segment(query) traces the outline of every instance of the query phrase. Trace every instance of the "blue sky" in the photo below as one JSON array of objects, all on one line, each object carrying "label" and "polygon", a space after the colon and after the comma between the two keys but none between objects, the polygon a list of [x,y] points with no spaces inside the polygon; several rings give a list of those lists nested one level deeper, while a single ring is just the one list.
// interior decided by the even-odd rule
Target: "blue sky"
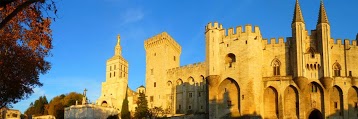
[{"label": "blue sky", "polygon": [[[134,90],[141,85],[145,85],[145,59],[144,40],[164,31],[168,32],[182,47],[181,64],[182,65],[205,61],[205,49],[204,28],[207,23],[217,21],[222,24],[226,28],[235,27],[241,25],[250,24],[259,26],[262,34],[264,38],[291,37],[291,25],[295,0],[182,0],[178,1],[170,0],[157,0],[153,1],[143,0],[88,0],[84,1],[76,0],[57,0],[58,12],[58,17],[52,26],[53,32],[53,43],[54,47],[51,57],[47,58],[52,64],[52,69],[46,74],[41,76],[40,80],[44,85],[35,89],[35,94],[13,106],[13,108],[18,109],[23,112],[27,109],[30,103],[34,101],[40,96],[46,95],[49,101],[55,96],[66,93],[73,92],[77,92],[81,93],[86,87],[88,90],[87,94],[90,101],[93,102],[99,97],[101,89],[101,82],[105,81],[105,68],[106,60],[113,56],[117,33],[121,35],[122,56],[129,62],[129,87]],[[358,0],[324,0],[325,6],[331,27],[331,38],[351,39],[355,39],[358,29]],[[309,31],[315,29],[318,17],[319,0],[300,0],[300,3],[307,29]]]}]

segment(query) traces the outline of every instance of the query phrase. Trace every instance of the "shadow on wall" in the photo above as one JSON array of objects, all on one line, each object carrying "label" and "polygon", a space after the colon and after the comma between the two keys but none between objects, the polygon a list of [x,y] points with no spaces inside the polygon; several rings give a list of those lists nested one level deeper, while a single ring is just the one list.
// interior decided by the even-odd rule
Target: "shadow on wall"
[{"label": "shadow on wall", "polygon": [[195,80],[193,79],[195,78],[190,77],[186,80],[179,79],[174,83],[176,83],[174,87],[173,86],[171,94],[173,98],[173,100],[171,100],[176,102],[171,105],[175,108],[175,114],[192,115],[203,115],[207,114],[207,87],[203,77],[202,75],[199,79]]},{"label": "shadow on wall", "polygon": [[[172,89],[169,98],[176,102],[171,104],[175,111],[176,118],[201,119],[205,119],[209,118],[209,105],[216,109],[218,112],[217,118],[228,119],[228,118],[237,119],[260,119],[263,117],[255,113],[247,115],[240,115],[240,108],[246,108],[241,106],[240,99],[240,89],[237,83],[232,80],[226,80],[221,83],[217,91],[217,100],[208,102],[209,97],[208,92],[208,84],[203,76],[198,80],[194,80],[194,78],[190,77],[186,80],[179,79],[173,84],[170,82],[168,82],[168,86],[172,87]],[[216,111],[212,111],[211,114],[217,113]]]},{"label": "shadow on wall", "polygon": [[349,110],[338,110],[338,109],[332,114],[327,116],[327,118],[333,118],[342,119],[348,117],[350,119],[357,119],[358,117],[358,109],[357,104],[349,104],[348,109]]}]

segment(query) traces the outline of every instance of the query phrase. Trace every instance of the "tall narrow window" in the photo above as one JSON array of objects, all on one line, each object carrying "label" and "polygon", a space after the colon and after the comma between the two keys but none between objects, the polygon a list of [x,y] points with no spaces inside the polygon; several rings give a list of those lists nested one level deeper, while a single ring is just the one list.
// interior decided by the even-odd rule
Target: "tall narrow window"
[{"label": "tall narrow window", "polygon": [[349,76],[352,77],[352,71],[349,71]]},{"label": "tall narrow window", "polygon": [[174,55],[174,61],[176,61],[176,57]]},{"label": "tall narrow window", "polygon": [[156,82],[154,82],[154,87],[156,87]]},{"label": "tall narrow window", "polygon": [[337,62],[333,64],[334,76],[341,76],[341,67],[339,63]]},{"label": "tall narrow window", "polygon": [[317,92],[317,88],[319,88],[314,84],[312,84],[311,91],[313,92]]},{"label": "tall narrow window", "polygon": [[153,102],[154,98],[153,96],[150,96],[150,102]]},{"label": "tall narrow window", "polygon": [[151,75],[153,75],[153,69],[151,69]]},{"label": "tall narrow window", "polygon": [[272,62],[273,70],[273,75],[275,76],[279,76],[280,74],[280,61],[278,59],[274,59],[273,64]]},{"label": "tall narrow window", "polygon": [[334,108],[337,109],[338,107],[338,103],[336,102],[334,102]]},{"label": "tall narrow window", "polygon": [[116,74],[114,71],[114,78]]}]

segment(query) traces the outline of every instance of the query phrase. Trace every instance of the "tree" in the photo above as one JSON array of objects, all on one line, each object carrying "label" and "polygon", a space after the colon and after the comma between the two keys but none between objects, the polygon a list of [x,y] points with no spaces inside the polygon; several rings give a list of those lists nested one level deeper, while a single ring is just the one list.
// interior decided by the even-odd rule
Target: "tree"
[{"label": "tree", "polygon": [[148,115],[148,103],[146,97],[144,93],[140,92],[139,95],[138,99],[136,103],[137,104],[137,108],[135,110],[135,115],[134,113],[135,118],[140,119],[146,118]]},{"label": "tree", "polygon": [[156,118],[162,118],[164,115],[164,109],[163,111],[162,107],[155,107],[150,109],[149,110],[149,114],[147,114],[151,117]]},{"label": "tree", "polygon": [[125,99],[123,100],[121,112],[121,118],[124,119],[130,119],[131,118],[130,115],[128,103],[129,103],[127,97],[127,93],[126,91]]},{"label": "tree", "polygon": [[25,114],[30,116],[33,115],[43,115],[47,114],[47,111],[45,107],[47,106],[48,102],[46,98],[46,96],[40,96],[39,99],[36,100],[35,103],[33,103],[31,102],[29,107],[25,112]]},{"label": "tree", "polygon": [[44,115],[49,115],[47,114],[53,115],[58,119],[64,118],[64,108],[76,104],[76,102],[77,100],[80,105],[82,100],[83,95],[79,93],[73,92],[70,93],[65,95],[66,94],[62,94],[53,98],[50,102],[49,104],[46,97],[47,96],[41,96],[34,102],[35,103],[31,102],[29,108],[24,113],[30,117],[33,115],[39,116]]},{"label": "tree", "polygon": [[67,94],[62,94],[53,98],[50,102],[48,106],[48,114],[53,115],[58,119],[63,119],[64,117],[64,108],[77,104],[76,103],[77,100],[79,105],[80,103],[81,105],[83,95],[79,93],[73,92],[71,92]]},{"label": "tree", "polygon": [[50,68],[50,63],[43,58],[50,56],[49,52],[52,48],[52,32],[50,28],[51,21],[55,19],[47,15],[51,11],[55,16],[57,11],[54,1],[49,2],[45,0],[0,0],[0,73],[0,108],[7,106],[9,107],[21,100],[29,97],[33,92],[33,88],[43,85],[39,80],[39,74],[45,74]]}]

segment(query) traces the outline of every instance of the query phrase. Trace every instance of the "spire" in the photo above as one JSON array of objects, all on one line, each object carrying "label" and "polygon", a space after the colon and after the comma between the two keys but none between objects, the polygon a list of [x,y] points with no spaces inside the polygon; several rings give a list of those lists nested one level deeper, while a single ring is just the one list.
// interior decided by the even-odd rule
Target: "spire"
[{"label": "spire", "polygon": [[321,0],[320,5],[319,16],[317,24],[324,23],[325,23],[329,24],[328,19],[325,8],[324,7],[323,0]]},{"label": "spire", "polygon": [[117,39],[117,43],[115,47],[115,55],[121,55],[121,51],[120,40],[120,36],[118,33]]},{"label": "spire", "polygon": [[298,0],[296,0],[295,8],[294,11],[294,15],[292,23],[299,22],[303,22],[304,23],[303,15],[302,14]]}]

